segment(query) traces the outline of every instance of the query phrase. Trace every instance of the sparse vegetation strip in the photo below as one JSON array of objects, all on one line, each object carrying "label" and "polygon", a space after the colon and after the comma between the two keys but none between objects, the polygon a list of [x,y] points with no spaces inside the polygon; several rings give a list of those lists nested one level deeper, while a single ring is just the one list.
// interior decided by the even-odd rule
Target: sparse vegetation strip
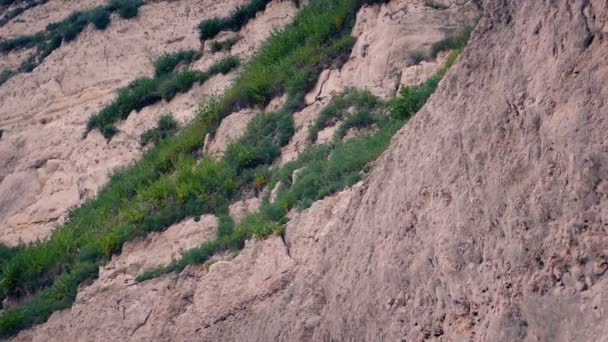
[{"label": "sparse vegetation strip", "polygon": [[187,68],[178,72],[174,72],[175,67],[182,62],[189,62],[201,56],[192,51],[181,51],[174,54],[161,56],[155,63],[155,77],[141,77],[131,82],[125,87],[119,90],[116,98],[96,114],[90,117],[87,126],[87,133],[96,128],[109,140],[119,131],[114,124],[118,121],[126,119],[133,110],[138,111],[145,107],[163,100],[170,101],[176,94],[187,92],[196,83],[203,83],[216,74],[226,74],[240,65],[238,57],[231,56],[220,60],[214,64],[205,72],[194,70]]}]

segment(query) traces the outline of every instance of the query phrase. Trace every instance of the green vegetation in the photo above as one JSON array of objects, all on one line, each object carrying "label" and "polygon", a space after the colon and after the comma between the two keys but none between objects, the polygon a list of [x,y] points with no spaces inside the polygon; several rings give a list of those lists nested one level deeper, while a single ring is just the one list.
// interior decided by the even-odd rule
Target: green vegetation
[{"label": "green vegetation", "polygon": [[[155,64],[156,74],[161,74],[152,78],[142,77],[135,80],[125,87],[119,90],[116,99],[96,114],[90,117],[87,126],[87,133],[97,127],[108,140],[119,131],[115,127],[116,121],[126,119],[133,110],[137,111],[162,100],[170,101],[176,94],[187,92],[196,83],[203,83],[213,76],[220,73],[225,74],[239,66],[239,60],[235,57],[227,57],[215,63],[205,72],[188,69],[177,72],[164,73],[169,69],[173,69],[177,63],[182,60],[177,54],[161,57]],[[196,57],[186,51],[183,55],[194,58]]]},{"label": "green vegetation", "polygon": [[192,50],[181,50],[174,53],[166,53],[157,58],[154,62],[155,77],[158,77],[170,74],[174,72],[176,67],[181,64],[189,64],[199,59],[202,55],[198,51]]},{"label": "green vegetation", "polygon": [[89,24],[93,24],[96,29],[103,30],[110,24],[110,14],[115,11],[122,17],[126,19],[136,16],[139,8],[144,2],[137,0],[112,0],[106,5],[101,5],[86,11],[75,11],[62,21],[49,24],[44,31],[31,35],[25,35],[1,41],[0,44],[0,53],[6,53],[14,50],[28,48],[36,48],[15,72],[30,72],[37,66],[43,62],[45,58],[49,55],[56,49],[60,47],[63,42],[67,43],[75,39]]},{"label": "green vegetation", "polygon": [[249,3],[234,10],[229,17],[223,18],[214,18],[205,20],[200,23],[198,27],[200,40],[203,41],[215,37],[220,32],[225,30],[238,31],[242,27],[250,20],[254,18],[257,13],[265,9],[270,0],[251,0]]},{"label": "green vegetation", "polygon": [[[310,146],[294,161],[273,172],[268,168],[275,158],[266,158],[273,147],[272,143],[259,142],[257,146],[267,146],[262,150],[242,151],[256,139],[263,139],[269,131],[274,133],[275,142],[280,144],[282,137],[290,137],[293,133],[286,129],[279,129],[282,120],[280,113],[264,113],[259,115],[251,122],[244,137],[229,146],[225,159],[236,171],[237,176],[244,170],[258,170],[266,166],[263,185],[267,184],[269,189],[281,184],[275,201],[271,203],[269,193],[265,196],[260,212],[249,216],[238,227],[233,228],[229,222],[224,223],[216,239],[204,243],[200,246],[188,251],[179,259],[164,267],[147,271],[138,276],[137,281],[145,281],[172,272],[181,272],[187,265],[204,263],[215,254],[220,251],[241,249],[248,238],[264,238],[272,234],[283,234],[288,212],[294,208],[301,210],[309,207],[316,201],[351,186],[362,179],[369,170],[369,164],[380,156],[387,148],[393,135],[419,110],[434,91],[447,70],[456,60],[461,51],[458,50],[451,54],[444,68],[433,77],[419,86],[404,88],[395,100],[385,103],[368,92],[351,89],[333,99],[329,105],[323,110],[313,127],[321,127],[328,124],[333,118],[346,118],[342,126],[368,128],[368,132],[347,141],[342,141],[343,134],[337,134],[332,142],[328,144]],[[262,158],[246,158],[247,161],[255,160],[253,164],[234,162],[233,150],[238,151],[236,155],[257,156]],[[294,183],[293,176],[296,170],[300,170]],[[247,177],[241,181],[251,182],[251,178]],[[253,177],[253,183],[257,183],[258,177]]]},{"label": "green vegetation", "polygon": [[109,26],[110,22],[110,11],[103,7],[96,7],[95,9],[91,10],[90,15],[90,21],[92,22],[96,29],[100,30],[104,30]]},{"label": "green vegetation", "polygon": [[422,51],[418,50],[415,50],[415,51],[411,53],[410,57],[412,64],[413,65],[417,65],[424,61],[428,59],[427,55]]},{"label": "green vegetation", "polygon": [[331,103],[326,106],[319,114],[317,119],[309,128],[309,134],[308,138],[309,142],[315,142],[319,131],[327,127],[332,126],[347,116],[352,117],[348,111],[352,107],[356,107],[358,112],[370,112],[379,105],[380,101],[369,92],[359,91],[355,89],[348,89],[346,92],[332,99]]},{"label": "green vegetation", "polygon": [[[358,8],[368,1],[354,0],[312,0],[283,31],[274,33],[246,67],[223,98],[212,101],[201,109],[193,122],[145,153],[143,159],[126,169],[117,171],[96,198],[88,201],[71,213],[66,224],[56,229],[48,240],[36,242],[21,248],[4,263],[0,280],[0,299],[9,297],[13,300],[31,298],[0,314],[0,336],[7,336],[33,324],[46,320],[52,309],[71,304],[78,283],[83,279],[94,277],[95,271],[87,277],[87,272],[77,272],[83,267],[102,264],[114,253],[119,253],[124,242],[154,231],[161,230],[187,217],[196,217],[206,213],[225,214],[229,203],[237,198],[241,192],[262,184],[269,179],[267,160],[269,155],[262,145],[275,146],[286,141],[285,135],[291,130],[288,115],[302,107],[304,95],[313,87],[319,72],[346,58],[355,40],[349,35]],[[203,145],[205,134],[214,133],[222,119],[236,109],[267,104],[271,98],[284,93],[288,93],[288,101],[279,113],[267,115],[253,122],[260,124],[269,121],[271,129],[260,126],[259,132],[273,132],[268,139],[262,139],[250,150],[233,149],[224,160],[205,159],[198,164],[195,157]],[[236,235],[242,241],[246,235],[238,229],[230,229],[227,223],[223,228],[224,236]],[[44,310],[28,310],[28,303],[44,303]],[[47,294],[58,286],[65,291]],[[260,220],[257,227],[268,227],[264,220]],[[148,81],[144,81],[141,87],[153,87]]]},{"label": "green vegetation", "polygon": [[212,42],[210,49],[212,53],[215,53],[221,51],[227,51],[231,49],[238,41],[238,39],[234,38],[230,38],[222,41],[216,41]]},{"label": "green vegetation", "polygon": [[156,146],[161,140],[163,140],[170,136],[174,135],[177,131],[178,127],[177,123],[170,113],[161,116],[159,120],[156,128],[150,129],[146,131],[141,135],[140,140],[140,144],[143,146],[147,145],[149,142],[153,142]]},{"label": "green vegetation", "polygon": [[13,70],[9,69],[5,69],[0,72],[0,86],[14,76],[15,72]]},{"label": "green vegetation", "polygon": [[439,53],[443,51],[447,51],[457,49],[465,45],[468,41],[471,35],[475,25],[466,25],[462,31],[458,35],[452,36],[447,37],[433,44],[431,47],[430,58],[436,58]]},{"label": "green vegetation", "polygon": [[449,6],[439,2],[432,0],[428,0],[423,4],[427,7],[438,10],[444,10],[449,8]]},{"label": "green vegetation", "polygon": [[417,50],[411,53],[410,58],[413,65],[417,65],[424,61],[435,59],[440,52],[445,51],[456,50],[461,48],[466,45],[478,20],[477,18],[473,24],[465,25],[463,29],[457,35],[449,36],[432,44],[430,52],[428,55],[423,51]]},{"label": "green vegetation", "polygon": [[134,18],[138,15],[139,7],[143,6],[143,1],[139,0],[111,0],[106,8],[111,12],[117,12],[121,18],[126,19]]}]

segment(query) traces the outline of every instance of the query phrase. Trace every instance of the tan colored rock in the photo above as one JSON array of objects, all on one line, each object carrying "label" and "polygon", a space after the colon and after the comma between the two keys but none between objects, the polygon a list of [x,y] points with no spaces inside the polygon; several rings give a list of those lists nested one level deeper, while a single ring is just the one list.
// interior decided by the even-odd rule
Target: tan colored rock
[{"label": "tan colored rock", "polygon": [[111,262],[100,271],[100,281],[111,280],[120,274],[128,275],[134,278],[144,271],[167,265],[172,261],[180,258],[184,252],[198,246],[202,243],[210,240],[214,238],[216,234],[218,223],[217,217],[211,215],[205,215],[195,221],[194,219],[190,219],[172,226],[160,233],[155,233],[151,234],[145,238],[127,242],[123,247],[121,254],[113,257]]},{"label": "tan colored rock", "polygon": [[282,148],[279,164],[283,165],[288,162],[297,159],[297,157],[304,149],[309,144],[308,139],[308,127],[313,124],[318,114],[327,103],[328,103],[329,99],[318,101],[313,104],[294,114],[294,122],[295,134],[287,145]]},{"label": "tan colored rock", "polygon": [[438,70],[444,66],[448,54],[442,51],[435,60],[429,61],[422,61],[420,64],[407,67],[403,70],[399,84],[399,90],[404,87],[418,85],[422,83],[436,74]]},{"label": "tan colored rock", "polygon": [[231,217],[236,225],[240,224],[243,220],[245,218],[250,215],[258,212],[260,208],[261,204],[261,200],[258,198],[251,198],[246,200],[242,200],[234,203],[229,206],[229,213]]},{"label": "tan colored rock", "polygon": [[226,151],[230,143],[235,141],[241,137],[246,131],[248,123],[261,111],[250,109],[245,109],[238,112],[231,114],[223,119],[215,134],[204,148],[204,153],[214,157],[221,157]]}]

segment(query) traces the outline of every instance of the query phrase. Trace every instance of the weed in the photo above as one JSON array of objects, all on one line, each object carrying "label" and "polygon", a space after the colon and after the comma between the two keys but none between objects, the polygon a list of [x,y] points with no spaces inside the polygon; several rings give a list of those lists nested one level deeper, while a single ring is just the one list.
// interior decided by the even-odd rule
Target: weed
[{"label": "weed", "polygon": [[218,18],[208,19],[201,22],[198,27],[199,33],[199,39],[203,42],[216,36],[220,32],[224,30],[238,31],[242,27],[250,20],[254,18],[257,13],[265,9],[270,0],[250,0],[249,3],[236,9],[226,18]]},{"label": "weed", "polygon": [[439,41],[432,44],[431,48],[430,57],[435,59],[440,52],[462,48],[466,43],[468,41],[475,26],[473,25],[466,25],[463,29],[458,35],[454,36],[449,36]]},{"label": "weed", "polygon": [[431,0],[428,0],[423,4],[427,7],[437,10],[444,10],[449,8],[449,6],[439,2]]},{"label": "weed", "polygon": [[0,85],[1,85],[7,81],[15,75],[15,73],[13,70],[9,69],[3,69],[1,73],[0,71]]},{"label": "weed", "polygon": [[98,127],[108,140],[117,133],[115,126],[117,121],[126,119],[133,110],[138,111],[145,107],[162,100],[170,101],[176,94],[187,92],[196,82],[203,83],[212,76],[219,73],[227,73],[240,64],[238,58],[230,56],[219,61],[212,65],[207,72],[186,69],[176,73],[165,74],[169,69],[173,69],[178,62],[186,59],[197,58],[192,52],[184,52],[181,56],[171,55],[161,58],[155,62],[155,68],[158,75],[153,78],[145,77],[139,78],[133,81],[126,87],[119,90],[116,99],[96,114],[90,117],[87,126],[86,133]]},{"label": "weed", "polygon": [[412,52],[410,56],[410,58],[412,65],[417,65],[421,63],[423,61],[427,60],[428,58],[425,53],[419,50],[415,50],[417,51]]},{"label": "weed", "polygon": [[158,122],[157,127],[150,129],[143,133],[140,138],[140,144],[143,146],[147,145],[149,142],[153,142],[156,145],[162,140],[170,136],[175,134],[178,128],[178,124],[177,123],[170,113],[161,116]]},{"label": "weed", "polygon": [[214,53],[221,51],[227,51],[231,49],[238,41],[239,40],[235,38],[231,38],[221,41],[213,41],[210,47],[211,52]]},{"label": "weed", "polygon": [[153,63],[156,77],[167,75],[174,72],[175,68],[181,64],[189,64],[199,59],[202,55],[198,51],[192,50],[181,50],[174,53],[167,53],[163,54],[157,58]]},{"label": "weed", "polygon": [[91,11],[90,10],[89,16],[90,14],[90,21],[92,22],[96,29],[100,30],[104,30],[109,26],[110,22],[110,13],[106,8],[102,7],[96,7],[96,8]]}]

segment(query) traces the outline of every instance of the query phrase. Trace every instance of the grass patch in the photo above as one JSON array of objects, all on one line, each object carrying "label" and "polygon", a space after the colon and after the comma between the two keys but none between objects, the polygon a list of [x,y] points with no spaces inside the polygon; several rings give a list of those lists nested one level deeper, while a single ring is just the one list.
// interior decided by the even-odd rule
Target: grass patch
[{"label": "grass patch", "polygon": [[4,84],[7,81],[15,75],[15,73],[13,70],[9,69],[5,69],[0,72],[0,85]]},{"label": "grass patch", "polygon": [[323,129],[332,126],[349,115],[348,110],[354,107],[359,111],[371,111],[378,106],[380,102],[377,98],[367,91],[362,91],[352,88],[332,99],[331,103],[326,106],[319,114],[317,119],[315,121],[309,128],[308,140],[313,143],[317,140],[318,132]]},{"label": "grass patch", "polygon": [[427,7],[437,10],[445,10],[449,8],[449,6],[432,0],[428,0],[423,4]]},{"label": "grass patch", "polygon": [[96,114],[90,117],[87,126],[87,133],[92,130],[98,128],[107,139],[111,139],[118,131],[114,125],[117,121],[126,119],[132,111],[138,111],[145,107],[163,100],[170,101],[176,94],[187,92],[196,83],[203,83],[213,76],[220,73],[225,74],[239,66],[239,59],[231,56],[218,61],[205,72],[188,69],[183,70],[177,73],[172,72],[166,73],[169,69],[173,70],[175,66],[184,60],[184,55],[189,59],[195,59],[197,55],[187,52],[182,54],[165,55],[155,62],[155,78],[144,77],[134,80],[127,86],[119,90],[116,99]]},{"label": "grass patch", "polygon": [[181,50],[174,53],[167,53],[163,54],[157,58],[153,63],[156,77],[161,77],[173,73],[178,66],[183,64],[187,65],[199,59],[202,55],[198,51],[192,50]]},{"label": "grass patch", "polygon": [[210,50],[213,54],[214,53],[222,51],[227,51],[231,49],[238,41],[238,39],[234,38],[230,38],[222,41],[214,41],[211,43]]},{"label": "grass patch", "polygon": [[422,62],[428,59],[428,56],[422,51],[418,50],[411,52],[410,58],[412,65],[418,65]]},{"label": "grass patch", "polygon": [[218,33],[225,30],[236,31],[240,30],[248,21],[254,18],[258,12],[263,11],[271,0],[252,0],[247,4],[236,8],[228,17],[222,18],[214,18],[205,20],[200,23],[198,27],[199,35],[199,39],[203,42],[208,39],[214,38]]},{"label": "grass patch", "polygon": [[[45,321],[54,309],[71,303],[74,297],[59,294],[46,303],[46,293],[61,285],[67,294],[75,293],[78,283],[95,276],[94,272],[78,273],[74,281],[61,281],[81,267],[103,264],[114,253],[118,253],[125,242],[153,231],[161,230],[187,217],[197,217],[208,212],[220,215],[227,212],[227,207],[242,191],[263,183],[271,178],[265,160],[270,160],[267,148],[285,143],[290,127],[289,115],[303,106],[304,94],[313,87],[320,71],[339,61],[344,61],[355,41],[349,36],[358,7],[369,2],[356,0],[312,0],[283,31],[274,33],[244,69],[223,98],[212,101],[200,109],[195,120],[176,134],[159,142],[157,146],[146,152],[141,160],[128,168],[116,171],[111,177],[109,183],[95,198],[88,201],[70,214],[66,224],[57,228],[49,239],[24,246],[3,265],[0,281],[0,299],[8,297],[15,301],[28,296],[32,302],[43,301],[47,310],[27,310],[28,301],[0,314],[0,336],[10,335],[27,326]],[[252,122],[251,129],[260,132],[272,132],[268,139],[259,138],[257,144],[268,144],[243,153],[237,149],[223,160],[205,159],[198,164],[195,157],[201,148],[206,134],[215,132],[222,118],[243,106],[258,106],[268,103],[272,96],[288,93],[288,101],[278,114],[265,115]],[[263,216],[232,229],[227,225],[222,228],[224,232],[218,243],[191,260],[201,261],[213,250],[243,246],[240,242],[251,236],[263,236],[269,231],[281,231],[280,223],[269,216]],[[253,135],[245,138],[253,140]]]},{"label": "grass patch", "polygon": [[174,135],[177,132],[178,124],[170,113],[161,116],[158,122],[157,127],[148,130],[143,133],[140,138],[140,144],[144,146],[151,142],[156,146],[160,141],[165,139],[170,136]]},{"label": "grass patch", "polygon": [[432,44],[430,53],[430,57],[434,60],[440,52],[458,49],[465,45],[469,39],[475,26],[476,25],[466,25],[458,35],[453,36],[449,36],[439,41]]}]

